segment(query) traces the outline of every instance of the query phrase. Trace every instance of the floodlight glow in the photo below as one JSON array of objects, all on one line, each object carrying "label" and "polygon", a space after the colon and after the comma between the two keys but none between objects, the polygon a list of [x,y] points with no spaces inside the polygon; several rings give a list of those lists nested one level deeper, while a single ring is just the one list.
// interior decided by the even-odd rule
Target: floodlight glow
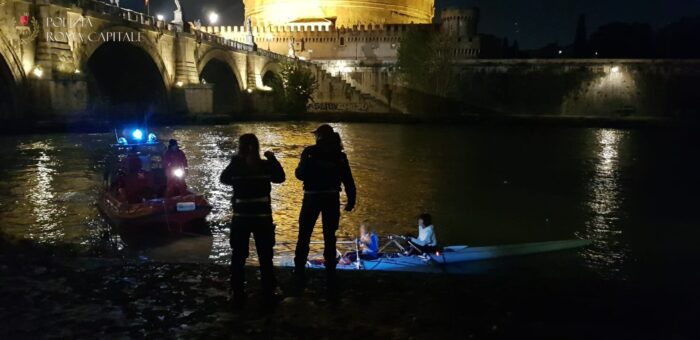
[{"label": "floodlight glow", "polygon": [[165,18],[164,15],[160,14],[157,14],[156,17],[158,21],[164,21]]},{"label": "floodlight glow", "polygon": [[143,132],[139,129],[137,129],[132,132],[132,137],[137,140],[141,140],[143,137]]},{"label": "floodlight glow", "polygon": [[615,66],[611,68],[611,72],[614,73],[619,73],[620,71],[620,67],[616,66]]},{"label": "floodlight glow", "polygon": [[36,76],[38,78],[42,78],[44,73],[43,69],[40,67],[38,66],[34,68],[32,72],[34,76]]},{"label": "floodlight glow", "polygon": [[184,170],[182,168],[178,168],[174,170],[173,171],[173,175],[178,178],[182,178],[184,175]]},{"label": "floodlight glow", "polygon": [[214,12],[211,12],[208,17],[209,20],[211,24],[216,24],[218,22],[219,18],[219,17],[218,13]]}]

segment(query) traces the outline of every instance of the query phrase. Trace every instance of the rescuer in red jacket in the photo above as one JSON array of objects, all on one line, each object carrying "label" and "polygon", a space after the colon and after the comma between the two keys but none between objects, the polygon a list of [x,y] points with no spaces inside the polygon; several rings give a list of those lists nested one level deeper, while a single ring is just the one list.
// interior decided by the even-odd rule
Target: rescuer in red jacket
[{"label": "rescuer in red jacket", "polygon": [[136,148],[132,148],[129,154],[125,160],[126,166],[126,172],[120,175],[117,181],[118,192],[121,197],[129,203],[132,204],[140,203],[145,199],[152,197],[152,178],[150,173],[146,171],[143,171],[141,161],[136,151]]},{"label": "rescuer in red jacket", "polygon": [[162,163],[166,175],[167,181],[166,197],[178,196],[186,193],[187,186],[185,180],[185,176],[188,166],[187,159],[183,151],[179,149],[178,142],[172,138],[169,142],[167,151],[164,153]]}]

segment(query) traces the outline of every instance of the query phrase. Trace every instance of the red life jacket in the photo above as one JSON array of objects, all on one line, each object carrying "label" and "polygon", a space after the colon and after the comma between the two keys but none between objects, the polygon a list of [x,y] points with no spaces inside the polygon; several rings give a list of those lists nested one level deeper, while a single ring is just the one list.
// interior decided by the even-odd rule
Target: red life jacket
[{"label": "red life jacket", "polygon": [[152,176],[147,172],[136,172],[125,175],[120,186],[123,190],[127,202],[131,204],[140,203],[151,196],[153,191],[153,185]]}]

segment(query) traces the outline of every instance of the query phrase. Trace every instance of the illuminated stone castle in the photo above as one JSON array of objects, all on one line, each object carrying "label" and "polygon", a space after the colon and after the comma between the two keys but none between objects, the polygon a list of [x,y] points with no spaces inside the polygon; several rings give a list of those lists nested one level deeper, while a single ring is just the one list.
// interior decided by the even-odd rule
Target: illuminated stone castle
[{"label": "illuminated stone castle", "polygon": [[322,23],[327,22],[339,27],[343,26],[350,27],[354,25],[385,24],[428,24],[432,22],[434,11],[434,0],[244,0],[246,18],[251,18],[253,25],[260,26],[283,26],[289,24],[315,22]]},{"label": "illuminated stone castle", "polygon": [[435,0],[244,0],[246,20],[245,26],[202,26],[202,30],[241,42],[254,42],[258,48],[311,61],[344,61],[349,63],[382,64],[396,62],[397,50],[404,32],[409,29],[421,29],[438,31],[456,38],[453,54],[456,59],[468,59],[478,57],[480,50],[478,31],[479,11],[475,9],[453,8],[440,12],[439,24],[433,24]]}]

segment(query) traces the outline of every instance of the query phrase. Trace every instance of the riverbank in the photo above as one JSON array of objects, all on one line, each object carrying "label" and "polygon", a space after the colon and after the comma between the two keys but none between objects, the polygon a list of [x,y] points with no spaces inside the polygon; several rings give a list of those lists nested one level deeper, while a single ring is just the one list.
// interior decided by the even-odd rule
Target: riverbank
[{"label": "riverbank", "polygon": [[[224,125],[245,122],[290,122],[297,121],[393,124],[420,124],[480,126],[538,126],[612,128],[622,129],[686,127],[689,125],[671,118],[653,117],[624,117],[578,116],[530,115],[461,115],[443,114],[427,115],[362,113],[344,112],[332,112],[324,113],[314,112],[301,115],[254,114],[224,115],[205,115],[193,116],[175,115],[168,117],[152,117],[147,123],[150,127],[196,125]],[[80,119],[62,119],[58,120],[42,119],[13,122],[4,122],[0,126],[0,132],[7,134],[48,133],[63,132],[82,133],[111,132],[115,126],[121,126],[125,123],[85,118]]]},{"label": "riverbank", "polygon": [[[312,272],[309,287],[302,296],[285,298],[274,312],[269,314],[255,307],[258,297],[253,293],[248,307],[240,312],[231,310],[227,301],[228,269],[223,266],[200,264],[176,264],[87,257],[56,248],[4,240],[0,242],[0,338],[185,338],[368,339],[427,339],[444,338],[475,339],[529,338],[576,339],[691,339],[695,335],[690,330],[697,315],[693,299],[683,295],[682,291],[669,291],[653,282],[604,281],[585,274],[574,278],[535,277],[521,274],[514,276],[443,276],[412,274],[345,272],[340,275],[343,291],[342,298],[337,305],[324,300],[323,276]],[[259,287],[254,268],[248,268],[249,287]],[[285,269],[277,269],[280,282],[288,282],[291,273]]]}]

